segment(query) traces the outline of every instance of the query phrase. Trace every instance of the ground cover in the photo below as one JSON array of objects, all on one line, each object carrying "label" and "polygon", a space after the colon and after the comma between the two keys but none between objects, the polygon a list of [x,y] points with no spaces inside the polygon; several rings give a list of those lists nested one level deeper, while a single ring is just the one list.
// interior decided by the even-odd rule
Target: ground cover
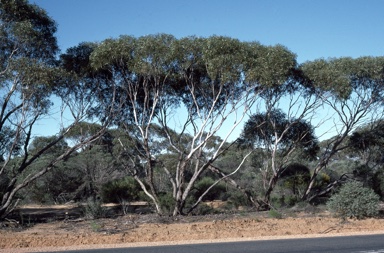
[{"label": "ground cover", "polygon": [[[201,216],[165,217],[160,217],[154,214],[139,214],[119,215],[109,218],[91,220],[82,218],[78,215],[80,211],[78,206],[54,206],[52,207],[24,207],[23,225],[11,221],[3,222],[0,231],[0,252],[38,252],[82,248],[98,248],[143,245],[205,242],[216,241],[229,241],[278,238],[304,237],[375,233],[384,233],[384,219],[379,218],[373,219],[355,220],[351,219],[344,221],[334,217],[326,211],[315,208],[306,211],[288,209],[279,213],[273,212],[245,212],[214,214]],[[42,217],[49,217],[43,221]]]}]

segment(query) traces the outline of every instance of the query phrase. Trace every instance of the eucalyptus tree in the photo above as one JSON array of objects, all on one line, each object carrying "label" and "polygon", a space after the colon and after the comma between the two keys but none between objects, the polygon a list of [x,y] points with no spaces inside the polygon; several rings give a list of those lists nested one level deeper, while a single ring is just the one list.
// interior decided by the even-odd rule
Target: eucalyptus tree
[{"label": "eucalyptus tree", "polygon": [[[55,35],[56,29],[56,24],[43,9],[24,0],[1,0],[0,5],[0,131],[0,142],[2,161],[0,165],[0,180],[6,183],[1,187],[0,218],[4,218],[15,208],[19,201],[17,195],[19,191],[52,169],[61,161],[87,143],[97,139],[103,130],[79,142],[73,143],[62,152],[54,156],[40,168],[31,170],[32,165],[39,161],[40,157],[60,143],[71,128],[78,123],[88,118],[91,107],[96,105],[83,94],[88,94],[79,78],[73,73],[66,72],[57,65],[57,58],[58,48]],[[42,124],[47,117],[53,116],[52,108],[52,99],[54,95],[61,106],[61,120],[62,124],[58,126],[57,133],[50,141],[30,152],[29,146],[35,137],[35,131],[37,124]]]},{"label": "eucalyptus tree", "polygon": [[332,130],[334,136],[327,141],[325,148],[322,149],[316,164],[312,170],[311,180],[305,193],[303,199],[311,200],[317,196],[329,192],[338,182],[338,180],[332,182],[322,190],[316,193],[312,191],[315,184],[316,178],[319,174],[328,164],[333,156],[339,152],[348,148],[350,143],[346,141],[348,137],[356,128],[365,124],[383,119],[383,107],[384,61],[384,57],[361,57],[356,59],[348,58],[341,58],[325,60],[317,60],[303,64],[301,67],[311,86],[315,88],[317,93],[323,102],[324,107],[328,109],[328,115],[332,115],[330,119],[333,123],[329,129],[324,129],[325,132]]},{"label": "eucalyptus tree", "polygon": [[280,177],[286,173],[287,168],[291,169],[296,167],[290,167],[290,165],[298,162],[303,159],[306,160],[315,158],[319,147],[312,125],[303,119],[290,118],[280,109],[279,109],[251,115],[245,125],[239,141],[240,146],[261,151],[265,154],[265,159],[258,162],[257,168],[261,174],[265,191],[263,196],[258,198],[259,208],[269,208],[270,204],[270,197]]},{"label": "eucalyptus tree", "polygon": [[[281,81],[291,69],[284,63],[286,59],[285,51],[275,55],[275,61],[269,61],[268,56],[276,47],[266,47],[255,42],[249,43],[226,37],[214,36],[207,38],[190,37],[178,39],[166,34],[160,34],[136,38],[127,36],[103,41],[92,54],[91,58],[94,68],[108,70],[113,77],[114,84],[119,90],[117,99],[123,102],[121,113],[116,119],[115,124],[126,131],[126,135],[136,147],[133,152],[121,142],[122,148],[130,158],[130,164],[126,164],[127,169],[137,181],[154,204],[158,213],[162,213],[158,190],[153,180],[155,167],[160,167],[168,177],[172,190],[172,195],[175,203],[173,215],[183,214],[186,202],[194,185],[204,172],[212,168],[212,164],[220,157],[228,146],[228,139],[258,99],[260,94],[273,80]],[[249,154],[247,154],[232,171],[225,174],[218,172],[220,176],[198,199],[189,210],[190,212],[216,184],[237,172]],[[173,168],[159,162],[157,156],[171,151],[177,158]],[[166,143],[167,149],[159,149],[157,143]],[[220,138],[216,137],[223,128],[227,131]],[[105,95],[102,99],[109,100]]]},{"label": "eucalyptus tree", "polygon": [[[258,104],[251,112],[250,118],[245,124],[239,144],[246,147],[254,150],[255,155],[258,154],[258,161],[255,163],[257,171],[261,174],[264,190],[263,197],[256,197],[259,208],[269,208],[270,203],[270,195],[275,187],[278,179],[285,169],[291,163],[299,162],[298,159],[304,159],[296,154],[301,153],[305,155],[305,159],[313,159],[317,149],[317,141],[313,131],[316,126],[312,126],[312,119],[315,118],[319,108],[322,106],[322,102],[317,95],[315,90],[307,80],[302,71],[298,66],[295,55],[283,46],[278,45],[274,47],[267,47],[260,51],[259,58],[265,59],[261,73],[267,88],[260,92],[260,99]],[[263,158],[260,157],[260,152],[263,152]]]}]

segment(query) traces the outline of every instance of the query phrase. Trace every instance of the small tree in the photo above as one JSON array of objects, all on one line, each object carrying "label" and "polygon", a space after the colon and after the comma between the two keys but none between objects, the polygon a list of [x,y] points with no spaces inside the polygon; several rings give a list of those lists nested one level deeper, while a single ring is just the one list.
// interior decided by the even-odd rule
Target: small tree
[{"label": "small tree", "polygon": [[[270,197],[279,179],[287,169],[289,164],[294,163],[298,157],[306,159],[315,157],[318,150],[318,143],[313,131],[313,127],[302,118],[297,119],[290,115],[288,116],[280,110],[271,110],[265,113],[251,115],[250,119],[245,124],[239,143],[243,146],[253,148],[255,151],[264,153],[265,158],[262,162],[258,161],[257,168],[261,173],[265,192],[263,198],[259,200],[260,208],[269,208],[270,202]],[[305,112],[299,117],[304,117]]]},{"label": "small tree", "polygon": [[366,217],[370,217],[374,216],[378,214],[378,209],[379,197],[373,190],[369,188],[363,187],[362,183],[355,181],[351,181],[344,184],[340,189],[340,191],[332,196],[327,203],[327,206],[331,212],[334,212],[335,214],[343,219],[350,218],[354,218],[361,219]]}]

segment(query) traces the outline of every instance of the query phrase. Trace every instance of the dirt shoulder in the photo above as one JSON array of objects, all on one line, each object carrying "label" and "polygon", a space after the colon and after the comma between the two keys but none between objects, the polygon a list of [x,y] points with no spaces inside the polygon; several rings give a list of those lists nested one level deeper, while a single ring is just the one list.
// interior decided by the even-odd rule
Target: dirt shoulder
[{"label": "dirt shoulder", "polygon": [[324,212],[319,214],[295,213],[287,215],[280,219],[268,217],[268,213],[252,213],[181,217],[176,218],[164,217],[159,217],[155,215],[141,215],[135,214],[106,219],[91,220],[71,219],[46,223],[34,224],[27,228],[22,228],[3,227],[0,231],[0,252],[40,252],[70,249],[93,248],[109,248],[133,246],[142,246],[168,244],[194,243],[222,241],[256,240],[276,238],[289,238],[344,235],[357,234],[373,234],[384,233],[384,219],[348,220],[343,222]]}]

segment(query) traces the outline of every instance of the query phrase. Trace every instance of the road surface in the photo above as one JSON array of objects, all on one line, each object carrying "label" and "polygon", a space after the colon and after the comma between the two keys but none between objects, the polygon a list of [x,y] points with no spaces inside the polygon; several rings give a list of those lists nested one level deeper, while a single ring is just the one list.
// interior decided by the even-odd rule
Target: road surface
[{"label": "road surface", "polygon": [[334,237],[318,238],[296,239],[288,239],[261,241],[230,242],[222,243],[197,244],[177,245],[168,246],[123,248],[105,249],[95,249],[72,251],[64,251],[67,253],[99,253],[103,252],[110,253],[121,253],[125,252],[134,253],[384,253],[384,235],[367,235],[363,236],[352,236]]}]

